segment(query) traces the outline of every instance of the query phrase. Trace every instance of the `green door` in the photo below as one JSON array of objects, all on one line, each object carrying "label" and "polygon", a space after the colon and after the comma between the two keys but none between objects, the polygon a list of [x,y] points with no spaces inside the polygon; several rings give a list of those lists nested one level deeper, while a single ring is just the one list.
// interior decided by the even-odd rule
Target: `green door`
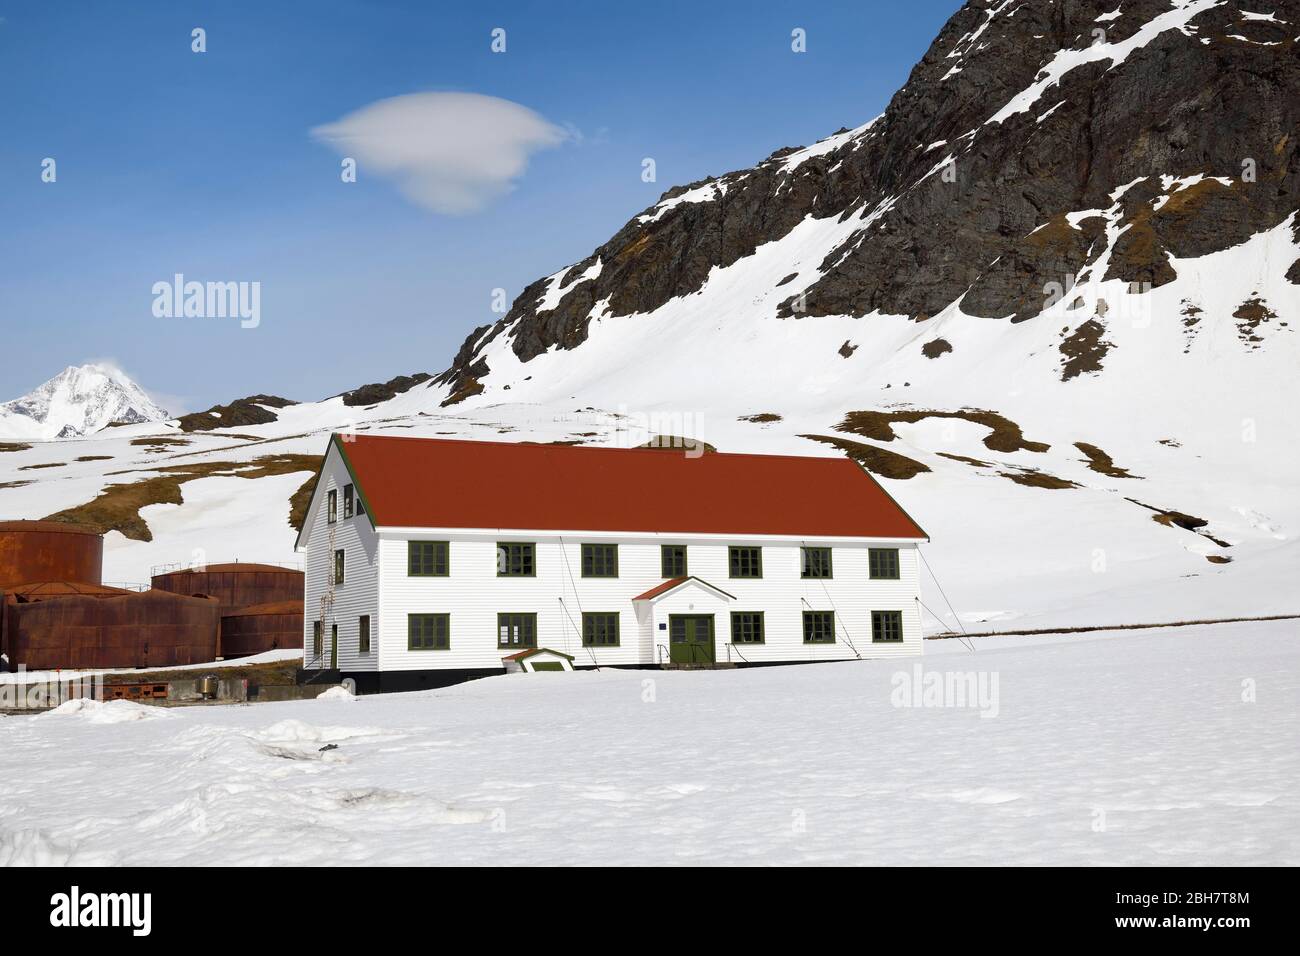
[{"label": "green door", "polygon": [[713,619],[713,615],[670,615],[670,659],[671,663],[696,664],[715,663]]},{"label": "green door", "polygon": [[333,624],[331,628],[331,645],[330,670],[337,670],[338,634],[338,624]]}]

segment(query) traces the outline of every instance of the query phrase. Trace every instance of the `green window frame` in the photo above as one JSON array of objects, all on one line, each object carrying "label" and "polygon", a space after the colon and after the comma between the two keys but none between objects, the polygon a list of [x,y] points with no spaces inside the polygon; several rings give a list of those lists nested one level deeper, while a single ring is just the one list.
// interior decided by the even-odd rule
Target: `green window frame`
[{"label": "green window frame", "polygon": [[319,660],[323,655],[323,624],[320,620],[313,622],[312,649],[312,655],[314,660]]},{"label": "green window frame", "polygon": [[620,615],[616,612],[583,612],[582,617],[582,641],[584,647],[620,647]]},{"label": "green window frame", "polygon": [[731,612],[731,643],[736,644],[765,644],[764,612]]},{"label": "green window frame", "polygon": [[801,579],[828,579],[833,578],[832,549],[828,547],[815,547],[803,546],[801,550]]},{"label": "green window frame", "polygon": [[449,542],[443,541],[409,540],[408,545],[408,577],[442,577],[449,576]]},{"label": "green window frame", "polygon": [[354,512],[354,485],[350,483],[344,485],[343,492],[343,515],[344,519],[348,519],[352,517]]},{"label": "green window frame", "polygon": [[410,613],[408,617],[408,651],[438,650],[450,650],[450,615],[446,613]]},{"label": "green window frame", "polygon": [[337,489],[330,489],[327,494],[327,524],[335,524],[337,520]]},{"label": "green window frame", "polygon": [[334,576],[334,584],[339,587],[345,583],[345,554],[344,550],[340,549],[334,552],[333,572]]},{"label": "green window frame", "polygon": [[686,545],[661,545],[661,577],[668,579],[688,576],[688,558]]},{"label": "green window frame", "polygon": [[903,643],[902,611],[871,611],[872,633],[872,643]]},{"label": "green window frame", "polygon": [[360,615],[358,621],[358,654],[368,654],[371,650],[371,619],[370,615]]},{"label": "green window frame", "polygon": [[895,548],[870,548],[869,553],[869,573],[871,579],[899,580],[900,576],[899,559],[899,550]]},{"label": "green window frame", "polygon": [[753,579],[762,578],[762,548],[757,546],[730,546],[729,551],[729,578],[749,578]]},{"label": "green window frame", "polygon": [[803,635],[805,644],[831,644],[835,643],[834,611],[803,611]]},{"label": "green window frame", "polygon": [[497,542],[497,576],[502,577],[512,577],[517,576],[536,577],[536,563],[535,542]]},{"label": "green window frame", "polygon": [[585,578],[618,578],[618,544],[590,543],[583,543],[581,547],[581,576]]},{"label": "green window frame", "polygon": [[498,614],[498,649],[518,649],[533,648],[537,647],[536,634],[536,613],[507,612]]}]

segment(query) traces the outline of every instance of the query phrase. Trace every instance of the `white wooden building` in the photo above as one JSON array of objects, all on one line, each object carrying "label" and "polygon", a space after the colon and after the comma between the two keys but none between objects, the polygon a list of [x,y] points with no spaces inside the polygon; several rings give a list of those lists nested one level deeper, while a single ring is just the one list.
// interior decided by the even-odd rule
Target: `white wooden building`
[{"label": "white wooden building", "polygon": [[306,667],[337,670],[364,690],[416,688],[503,672],[618,666],[761,664],[918,655],[922,650],[917,545],[926,534],[864,470],[845,458],[751,455],[516,443],[335,435],[331,439],[297,548],[306,552],[304,648]]}]

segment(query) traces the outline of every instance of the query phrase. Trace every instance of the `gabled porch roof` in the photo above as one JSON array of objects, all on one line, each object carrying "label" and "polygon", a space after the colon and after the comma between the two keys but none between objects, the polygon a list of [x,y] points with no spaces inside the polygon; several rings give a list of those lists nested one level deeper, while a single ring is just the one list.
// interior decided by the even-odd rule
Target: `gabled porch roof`
[{"label": "gabled porch roof", "polygon": [[502,660],[514,661],[518,661],[529,658],[538,654],[547,653],[568,659],[570,661],[574,660],[574,656],[545,647],[531,648],[503,657]]},{"label": "gabled porch roof", "polygon": [[633,601],[653,601],[687,584],[692,581],[730,600],[735,600],[735,596],[721,589],[698,577],[692,575],[668,579],[654,587],[632,598]]}]

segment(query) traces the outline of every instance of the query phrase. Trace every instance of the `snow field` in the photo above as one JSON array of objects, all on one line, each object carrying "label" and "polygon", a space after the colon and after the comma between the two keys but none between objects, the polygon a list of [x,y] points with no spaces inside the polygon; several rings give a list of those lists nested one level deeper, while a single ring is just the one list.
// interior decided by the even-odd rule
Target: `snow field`
[{"label": "snow field", "polygon": [[1161,864],[1294,865],[1300,862],[1300,648],[1295,621],[1072,636],[977,639],[974,654],[955,641],[929,642],[921,674],[982,675],[996,706],[897,706],[901,687],[916,680],[911,663],[877,661],[706,672],[619,671],[502,676],[432,692],[277,704],[173,709],[154,719],[132,719],[139,705],[68,706],[45,716],[0,718],[0,862],[11,864],[342,864]]}]

